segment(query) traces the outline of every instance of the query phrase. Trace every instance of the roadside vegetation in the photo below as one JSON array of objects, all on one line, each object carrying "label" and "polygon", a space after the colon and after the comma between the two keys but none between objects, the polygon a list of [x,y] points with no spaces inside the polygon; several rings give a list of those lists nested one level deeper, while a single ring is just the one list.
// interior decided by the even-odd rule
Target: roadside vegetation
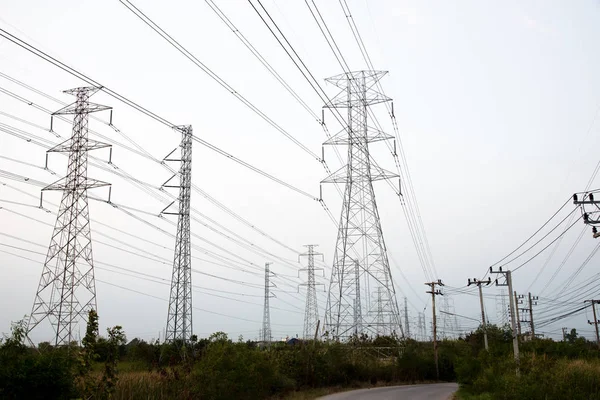
[{"label": "roadside vegetation", "polygon": [[514,359],[511,332],[508,327],[501,329],[493,326],[488,328],[488,336],[490,340],[490,352],[483,350],[483,332],[479,330],[467,336],[466,340],[471,348],[471,353],[461,358],[456,364],[456,375],[461,388],[457,397],[464,400],[493,400],[497,399],[508,400],[517,399],[546,400],[561,399],[584,400],[600,399],[600,353],[596,344],[578,336],[574,329],[566,335],[564,341],[556,342],[550,339],[537,338],[533,341],[520,342],[520,361],[517,365]]},{"label": "roadside vegetation", "polygon": [[[97,315],[92,312],[85,337],[80,345],[56,348],[46,343],[40,344],[36,350],[25,345],[24,323],[13,324],[12,333],[0,342],[0,399],[222,399],[308,399],[337,390],[394,384],[432,382],[436,380],[432,343],[409,340],[401,341],[391,337],[356,337],[347,343],[305,341],[294,345],[274,343],[267,349],[240,337],[233,341],[220,331],[205,339],[193,340],[191,344],[147,342],[137,339],[128,342],[121,327],[110,328],[102,337],[98,333]],[[600,399],[600,364],[597,351],[592,344],[576,336],[567,342],[540,340],[522,345],[523,353],[518,378],[512,358],[510,330],[490,327],[490,353],[483,349],[482,333],[478,331],[457,340],[442,340],[439,347],[440,381],[459,381],[461,388],[459,399]]]}]

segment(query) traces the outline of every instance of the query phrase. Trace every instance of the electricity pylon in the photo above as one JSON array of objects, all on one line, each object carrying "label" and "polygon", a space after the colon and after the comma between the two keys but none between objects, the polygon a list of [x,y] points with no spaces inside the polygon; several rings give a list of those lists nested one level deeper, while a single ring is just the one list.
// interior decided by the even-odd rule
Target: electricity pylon
[{"label": "electricity pylon", "polygon": [[[190,228],[191,171],[192,155],[192,125],[176,127],[182,134],[180,146],[180,158],[170,158],[177,151],[177,147],[162,161],[175,161],[180,162],[179,173],[174,175],[163,184],[162,188],[179,188],[178,205],[178,212],[168,210],[176,202],[173,202],[163,210],[161,214],[177,215],[178,219],[169,303],[165,341],[169,342],[180,341],[184,343],[189,341],[193,333],[192,312],[191,251]],[[179,184],[170,183],[179,174]]]},{"label": "electricity pylon", "polygon": [[271,329],[270,312],[270,308],[269,299],[274,296],[270,289],[276,286],[270,282],[270,278],[272,273],[270,271],[270,265],[273,263],[265,263],[265,284],[263,319],[263,326],[261,332],[261,339],[262,343],[269,348],[271,343],[272,337]]},{"label": "electricity pylon", "polygon": [[418,327],[417,325],[418,338],[414,338],[422,341],[427,341],[428,336],[427,333],[427,329],[426,325],[425,314],[420,312],[418,314]]},{"label": "electricity pylon", "polygon": [[58,214],[43,268],[27,328],[27,337],[31,340],[30,332],[45,320],[49,321],[55,333],[54,345],[67,345],[76,340],[78,322],[86,322],[89,310],[97,308],[91,233],[87,189],[109,186],[111,184],[87,177],[88,151],[104,148],[110,148],[110,144],[102,143],[88,138],[89,113],[112,109],[110,107],[92,103],[88,99],[100,88],[92,87],[79,87],[63,92],[76,96],[76,101],[51,115],[74,115],[72,134],[70,139],[48,150],[47,155],[54,152],[69,153],[67,176],[42,189],[42,193],[50,190],[63,192]]},{"label": "electricity pylon", "polygon": [[[347,109],[346,127],[323,144],[328,145],[346,145],[348,149],[347,165],[327,177],[322,183],[345,183],[345,188],[327,302],[325,317],[326,328],[336,340],[348,339],[354,334],[369,333],[373,336],[384,334],[403,335],[398,306],[373,188],[373,181],[399,177],[382,169],[373,161],[369,151],[369,143],[392,139],[394,138],[370,126],[368,120],[370,106],[392,100],[375,90],[374,86],[388,72],[382,71],[358,71],[337,75],[326,80],[341,89],[340,93],[323,107],[334,109]],[[359,297],[361,302],[362,322],[358,328],[355,311]],[[359,266],[359,274],[354,273],[355,263]],[[359,286],[355,280],[362,281]]]},{"label": "electricity pylon", "polygon": [[404,297],[404,326],[405,334],[407,338],[411,338],[410,328],[409,319],[408,308],[407,301],[407,297]]},{"label": "electricity pylon", "polygon": [[306,283],[300,284],[307,287],[306,302],[304,322],[304,333],[303,338],[307,340],[314,337],[317,327],[319,319],[319,315],[316,291],[315,270],[323,270],[323,268],[315,268],[315,256],[319,256],[323,257],[323,253],[315,253],[314,248],[318,245],[306,245],[308,252],[303,254],[300,254],[299,257],[307,257],[308,261],[307,268],[299,271],[307,271],[308,278]]}]

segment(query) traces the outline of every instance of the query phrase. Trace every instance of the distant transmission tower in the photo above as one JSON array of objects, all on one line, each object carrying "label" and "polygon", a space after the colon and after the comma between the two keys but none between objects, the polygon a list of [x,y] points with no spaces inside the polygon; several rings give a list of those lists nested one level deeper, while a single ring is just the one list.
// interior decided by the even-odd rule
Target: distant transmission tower
[{"label": "distant transmission tower", "polygon": [[[175,174],[162,185],[163,188],[179,188],[178,205],[178,212],[168,211],[175,202],[173,202],[163,210],[161,214],[177,215],[178,219],[169,304],[165,340],[169,342],[178,341],[188,342],[193,334],[192,311],[191,252],[190,229],[191,168],[192,160],[192,125],[177,127],[182,135],[180,146],[180,158],[169,158],[176,152],[177,148],[172,151],[163,161],[175,161],[180,162],[179,173]],[[179,184],[170,183],[178,174],[179,176]]]},{"label": "distant transmission tower", "polygon": [[358,261],[355,261],[354,265],[355,283],[355,288],[354,311],[354,327],[355,329],[354,334],[357,336],[363,332],[362,327],[362,316],[361,299],[360,292],[361,294],[360,285],[360,267]]},{"label": "distant transmission tower", "polygon": [[315,270],[323,270],[323,268],[315,268],[315,256],[324,256],[320,253],[315,253],[314,248],[318,245],[306,245],[308,252],[300,255],[299,258],[304,256],[308,258],[308,264],[306,269],[301,269],[300,271],[308,271],[308,278],[307,283],[301,284],[307,286],[306,302],[304,322],[304,339],[309,339],[314,337],[317,327],[319,316],[316,289]]},{"label": "distant transmission tower", "polygon": [[404,325],[405,333],[406,337],[410,338],[411,337],[409,319],[407,301],[407,297],[404,297]]},{"label": "distant transmission tower", "polygon": [[48,153],[58,152],[69,153],[67,176],[42,189],[42,193],[49,190],[59,190],[63,192],[60,206],[27,328],[27,335],[31,341],[30,332],[47,318],[54,331],[55,335],[53,340],[55,345],[67,345],[76,340],[78,332],[76,328],[79,321],[86,322],[89,309],[97,309],[91,234],[87,190],[110,185],[111,184],[87,177],[88,151],[110,147],[111,145],[88,139],[88,113],[112,109],[110,107],[92,103],[88,99],[100,88],[90,87],[80,87],[63,92],[76,96],[76,101],[51,115],[74,115],[72,134],[70,139],[50,149]]},{"label": "distant transmission tower", "polygon": [[510,317],[510,312],[509,307],[507,303],[507,298],[506,294],[497,294],[495,298],[496,302],[496,309],[497,317],[499,321],[499,325],[503,326],[509,323]]},{"label": "distant transmission tower", "polygon": [[271,328],[270,313],[270,308],[269,299],[274,295],[271,293],[271,289],[275,285],[270,283],[270,278],[272,273],[270,271],[270,265],[273,263],[265,263],[265,284],[263,320],[263,326],[261,332],[261,340],[265,346],[268,346],[269,348],[272,340]]},{"label": "distant transmission tower", "polygon": [[426,325],[424,313],[419,312],[418,314],[417,335],[416,334],[418,340],[425,341],[427,340],[426,329]]},{"label": "distant transmission tower", "polygon": [[[325,316],[326,329],[337,339],[347,339],[355,333],[376,335],[389,334],[403,335],[398,306],[373,188],[373,181],[397,177],[397,175],[379,168],[371,159],[368,143],[392,139],[389,135],[371,127],[368,122],[369,106],[392,100],[374,89],[375,84],[388,72],[380,71],[358,71],[335,76],[326,80],[343,90],[324,107],[335,109],[347,109],[347,126],[323,144],[330,145],[348,145],[348,164],[325,179],[323,183],[345,183],[345,189],[333,264]],[[362,326],[358,328],[355,314],[358,298],[360,298],[362,311]],[[358,278],[354,271],[356,261],[359,266]],[[366,294],[361,297],[356,288]],[[363,282],[359,285],[355,284],[357,279]]]}]

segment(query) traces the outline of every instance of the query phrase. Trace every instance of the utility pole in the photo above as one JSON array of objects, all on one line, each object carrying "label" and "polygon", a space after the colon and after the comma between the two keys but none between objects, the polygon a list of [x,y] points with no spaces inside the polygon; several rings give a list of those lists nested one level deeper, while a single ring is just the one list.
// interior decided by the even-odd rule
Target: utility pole
[{"label": "utility pole", "polygon": [[490,273],[497,274],[501,275],[505,277],[505,282],[500,284],[497,278],[496,281],[496,286],[508,286],[508,293],[510,301],[511,319],[511,323],[513,339],[513,349],[515,362],[517,363],[517,374],[519,374],[519,370],[518,366],[520,357],[519,356],[519,345],[517,329],[516,323],[517,315],[515,309],[516,309],[515,300],[513,297],[513,290],[511,270],[503,271],[501,266],[498,271],[493,271],[492,267],[490,267]]},{"label": "utility pole", "polygon": [[[178,216],[177,228],[171,284],[165,341],[170,342],[180,341],[184,344],[188,343],[193,334],[192,313],[191,241],[190,236],[191,165],[192,160],[192,125],[176,127],[182,134],[180,146],[180,158],[171,158],[177,147],[162,161],[180,162],[179,173],[175,174],[164,183],[161,188],[179,188],[178,205],[178,211],[168,211],[175,202],[174,201],[162,210],[161,215],[165,214]],[[170,183],[178,174],[180,184]]]},{"label": "utility pole", "polygon": [[270,277],[272,273],[270,271],[270,265],[273,263],[265,263],[265,283],[263,319],[262,336],[262,341],[270,350],[272,337],[271,332],[270,312],[270,308],[269,299],[274,296],[270,289],[276,286],[270,282]]},{"label": "utility pole", "polygon": [[[30,332],[44,321],[48,322],[54,331],[53,343],[57,346],[67,345],[76,340],[77,326],[80,321],[85,324],[91,309],[97,310],[96,293],[87,189],[106,187],[111,184],[87,177],[88,159],[88,151],[110,147],[112,145],[88,139],[88,122],[90,113],[112,109],[110,107],[92,103],[88,99],[100,89],[96,87],[80,87],[63,92],[76,96],[75,102],[53,113],[51,119],[51,131],[53,116],[58,115],[74,115],[71,138],[47,151],[46,158],[46,168],[49,153],[68,153],[67,176],[43,188],[39,206],[42,206],[44,191],[62,191],[62,199],[26,330],[26,335],[31,342]],[[110,204],[110,187],[108,200]]]},{"label": "utility pole", "polygon": [[531,335],[533,341],[535,338],[535,330],[533,312],[533,305],[537,305],[538,296],[533,296],[529,291],[528,295],[529,303],[530,326],[531,330]]},{"label": "utility pole", "polygon": [[411,338],[410,329],[408,314],[407,297],[404,297],[404,317],[405,321],[404,325],[406,333],[407,338]]},{"label": "utility pole", "polygon": [[442,291],[434,287],[439,286],[444,286],[441,280],[433,281],[434,282],[425,283],[425,285],[429,286],[430,290],[425,292],[432,295],[432,302],[433,334],[434,356],[435,365],[436,369],[436,376],[438,380],[439,378],[438,352],[437,333],[436,307],[435,298],[436,295],[443,295]]},{"label": "utility pole", "polygon": [[318,245],[304,245],[308,248],[308,252],[299,255],[299,261],[301,257],[308,257],[308,264],[306,269],[300,269],[299,272],[306,271],[308,272],[308,278],[307,283],[300,284],[307,286],[305,313],[304,322],[304,334],[303,336],[305,340],[309,340],[314,335],[319,317],[316,289],[317,284],[315,280],[315,270],[323,270],[323,268],[315,268],[315,256],[319,256],[323,257],[323,253],[315,253],[314,248]]},{"label": "utility pole", "polygon": [[563,342],[566,342],[566,332],[568,328],[566,327],[562,327]]},{"label": "utility pole", "polygon": [[591,325],[595,325],[595,329],[596,335],[597,344],[600,348],[600,339],[599,328],[598,326],[600,322],[597,318],[595,304],[600,304],[600,300],[585,300],[585,302],[590,302],[592,307],[594,321],[589,321],[588,319],[588,323]]},{"label": "utility pole", "polygon": [[518,333],[518,338],[521,338],[522,333],[521,330],[521,323],[518,304],[522,304],[522,303],[515,290],[514,292],[514,298],[516,314],[517,325]]},{"label": "utility pole", "polygon": [[491,284],[491,278],[488,279],[488,281],[483,281],[473,278],[474,280],[468,279],[468,286],[474,284],[478,286],[479,295],[480,299],[481,314],[482,318],[482,326],[484,335],[484,339],[485,351],[489,351],[486,320],[485,317],[485,313],[483,297],[482,290],[482,284],[485,284],[487,286]]},{"label": "utility pole", "polygon": [[[325,178],[321,183],[344,183],[345,187],[325,312],[325,326],[337,341],[347,339],[355,334],[357,326],[355,307],[362,306],[362,330],[373,335],[384,333],[404,336],[401,319],[373,186],[373,181],[395,179],[398,175],[380,168],[369,151],[369,144],[377,141],[392,140],[393,136],[372,128],[370,106],[392,100],[378,91],[377,83],[388,72],[367,70],[344,73],[325,80],[341,90],[325,104],[325,108],[342,110],[347,116],[345,129],[330,137],[323,145],[347,145],[347,165]],[[359,265],[362,295],[360,305],[357,301],[354,267],[357,261]],[[381,296],[381,301],[371,301],[375,298]]]}]

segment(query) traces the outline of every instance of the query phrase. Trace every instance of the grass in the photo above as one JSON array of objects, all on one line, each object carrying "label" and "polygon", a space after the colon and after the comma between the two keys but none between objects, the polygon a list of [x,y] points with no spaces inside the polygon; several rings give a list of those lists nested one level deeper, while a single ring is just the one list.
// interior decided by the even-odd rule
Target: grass
[{"label": "grass", "polygon": [[353,388],[333,387],[329,387],[327,388],[318,388],[301,391],[294,391],[283,397],[279,397],[279,399],[286,400],[312,400],[324,396],[332,394],[350,390],[354,390]]},{"label": "grass", "polygon": [[478,395],[474,395],[469,393],[465,390],[461,388],[453,395],[453,400],[492,400],[493,398],[491,394],[487,393]]}]

